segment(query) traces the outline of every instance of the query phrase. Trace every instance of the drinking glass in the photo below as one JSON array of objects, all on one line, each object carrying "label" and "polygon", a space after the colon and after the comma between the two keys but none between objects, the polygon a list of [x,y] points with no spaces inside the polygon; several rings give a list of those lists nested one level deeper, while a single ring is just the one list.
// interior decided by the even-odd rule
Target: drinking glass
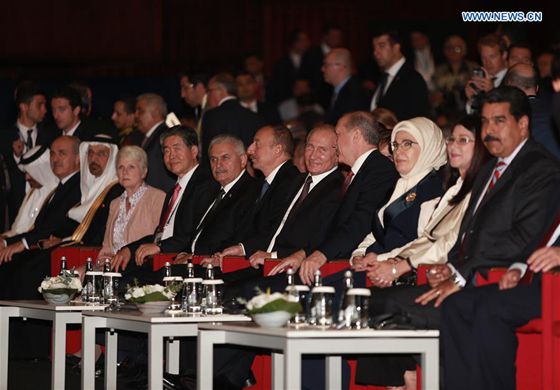
[{"label": "drinking glass", "polygon": [[204,314],[223,314],[223,288],[224,282],[220,279],[202,280],[203,292],[203,298]]},{"label": "drinking glass", "polygon": [[346,293],[342,306],[341,317],[337,326],[338,328],[355,329],[359,329],[368,328],[368,302],[372,292],[366,288],[351,288]]},{"label": "drinking glass", "polygon": [[322,327],[331,327],[333,320],[333,313],[332,311],[333,299],[335,292],[335,288],[331,286],[316,286],[311,291],[311,297],[309,309],[309,313],[307,317],[310,325]]},{"label": "drinking glass", "polygon": [[289,325],[298,325],[306,323],[306,316],[308,300],[309,292],[310,290],[308,286],[302,285],[288,285],[285,290],[289,297],[290,301],[299,302],[302,308],[301,310],[293,315],[289,321]]}]

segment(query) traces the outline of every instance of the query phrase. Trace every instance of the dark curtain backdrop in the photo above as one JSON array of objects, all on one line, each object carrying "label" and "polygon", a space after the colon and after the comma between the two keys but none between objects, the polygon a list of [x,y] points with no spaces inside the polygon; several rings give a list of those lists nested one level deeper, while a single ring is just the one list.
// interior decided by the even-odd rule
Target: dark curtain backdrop
[{"label": "dark curtain backdrop", "polygon": [[494,24],[463,23],[460,18],[460,10],[502,10],[543,11],[545,22],[522,25],[537,52],[558,37],[559,28],[555,20],[558,14],[558,3],[551,1],[541,4],[525,1],[513,5],[511,1],[496,0],[489,6],[480,0],[426,1],[393,0],[385,1],[362,0],[112,0],[5,0],[0,3],[0,76],[0,122],[5,117],[15,83],[24,78],[44,80],[54,85],[73,79],[84,79],[94,86],[94,94],[107,100],[93,105],[104,116],[111,108],[111,101],[118,94],[133,94],[148,90],[162,93],[169,98],[172,108],[181,104],[178,96],[177,73],[183,70],[205,71],[236,70],[246,52],[262,53],[269,73],[275,60],[285,53],[288,33],[298,27],[309,33],[314,44],[319,42],[323,25],[328,22],[338,23],[344,29],[346,45],[354,55],[358,68],[371,68],[370,30],[380,23],[390,23],[405,33],[414,28],[421,28],[431,35],[433,49],[438,52],[445,36],[457,32],[467,39],[471,58],[476,59],[476,39],[483,33],[495,28]]}]

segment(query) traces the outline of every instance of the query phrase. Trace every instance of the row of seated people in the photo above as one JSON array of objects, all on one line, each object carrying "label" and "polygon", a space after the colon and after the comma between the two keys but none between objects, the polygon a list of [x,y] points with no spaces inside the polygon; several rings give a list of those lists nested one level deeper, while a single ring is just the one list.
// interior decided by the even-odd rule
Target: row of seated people
[{"label": "row of seated people", "polygon": [[[176,259],[174,272],[180,274],[192,254],[212,255],[202,262],[220,265],[224,255],[244,255],[254,267],[224,276],[229,294],[251,295],[255,286],[283,289],[284,276],[264,278],[256,270],[267,257],[283,259],[271,273],[280,273],[288,267],[299,268],[300,282],[310,284],[315,271],[328,260],[349,257],[356,272],[356,283],[365,282],[365,272],[377,290],[373,295],[374,312],[395,310],[387,304],[402,289],[418,297],[415,286],[390,287],[396,279],[416,268],[419,263],[453,264],[434,268],[432,286],[414,307],[432,308],[428,303],[435,298],[437,307],[450,293],[470,291],[473,271],[524,260],[532,241],[536,240],[550,216],[559,175],[558,162],[530,138],[528,101],[523,92],[511,87],[501,87],[488,94],[482,109],[482,128],[476,118],[467,118],[454,128],[453,134],[445,138],[439,128],[427,118],[416,118],[398,123],[391,136],[394,165],[376,149],[380,129],[369,113],[357,112],[342,116],[336,127],[320,126],[309,133],[304,151],[308,175],[300,175],[289,161],[293,150],[289,131],[282,127],[261,127],[248,150],[253,167],[266,177],[260,183],[246,172],[247,156],[242,142],[231,136],[214,137],[208,151],[213,179],[197,165],[198,144],[194,130],[180,127],[166,131],[161,138],[164,163],[179,178],[174,189],[166,195],[143,184],[146,173],[145,155],[140,148],[123,148],[116,159],[117,175],[125,191],[110,203],[101,256],[111,258],[113,269],[122,271],[125,281],[135,277],[148,282],[162,277],[152,271],[148,258],[159,252],[186,252]],[[63,220],[41,237],[40,249],[34,249],[38,232],[51,220],[46,217],[72,175],[55,169],[66,165],[51,151],[51,165],[61,184],[39,213],[32,231],[36,236],[15,236],[0,253],[0,277],[8,283],[20,282],[2,291],[2,296],[11,298],[36,288],[28,277],[40,267],[25,267],[35,258],[80,228],[61,231]],[[364,383],[401,386],[410,363],[399,360],[394,369],[379,369],[379,377],[372,377],[371,363],[364,360],[358,364],[358,379]],[[241,366],[252,359],[223,360],[223,378],[239,388],[247,374]],[[62,160],[74,162],[73,174],[80,165],[76,141],[63,136],[53,143],[52,151],[61,143],[70,145]],[[93,145],[84,144],[90,173],[95,172],[94,158],[104,155],[93,151]],[[439,310],[435,316],[426,323],[439,328]],[[63,201],[68,210],[81,199]],[[351,167],[343,176],[337,163]],[[522,272],[511,270],[509,278],[517,279]],[[494,167],[503,159],[509,165],[498,169]],[[82,222],[96,214],[87,210]],[[324,281],[336,285],[340,277]],[[374,366],[383,368],[384,358]]]}]

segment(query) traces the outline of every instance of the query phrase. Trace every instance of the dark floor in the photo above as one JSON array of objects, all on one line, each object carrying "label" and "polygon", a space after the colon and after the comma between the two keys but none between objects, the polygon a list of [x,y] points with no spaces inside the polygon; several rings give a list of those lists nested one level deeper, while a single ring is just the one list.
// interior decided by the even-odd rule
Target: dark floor
[{"label": "dark floor", "polygon": [[[8,390],[47,390],[51,388],[51,363],[47,360],[39,361],[21,360],[15,359],[9,361]],[[65,390],[80,390],[80,385],[81,377],[79,372],[74,372],[67,365],[66,372]],[[117,389],[124,389],[138,388],[138,385],[131,387],[129,379],[122,379],[118,376]],[[104,389],[103,377],[96,379],[96,389]]]}]

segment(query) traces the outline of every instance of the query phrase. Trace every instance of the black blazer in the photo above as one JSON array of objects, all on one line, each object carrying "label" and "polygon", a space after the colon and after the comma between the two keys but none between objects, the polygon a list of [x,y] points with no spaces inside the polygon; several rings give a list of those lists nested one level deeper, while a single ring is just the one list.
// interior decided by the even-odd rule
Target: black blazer
[{"label": "black blazer", "polygon": [[158,126],[145,143],[144,148],[148,156],[148,173],[146,179],[146,183],[165,192],[167,192],[172,189],[176,181],[176,176],[167,170],[163,161],[163,156],[160,144],[160,137],[162,133],[168,129],[165,123],[163,123]]},{"label": "black blazer", "polygon": [[400,247],[417,238],[418,230],[418,221],[420,214],[422,203],[443,196],[443,185],[438,172],[432,171],[413,188],[391,203],[384,211],[384,224],[382,225],[377,212],[374,216],[372,227],[376,242],[367,248],[367,253],[385,253]]},{"label": "black blazer", "polygon": [[[174,223],[172,236],[160,242],[161,253],[174,253],[186,250],[186,246],[192,239],[192,233],[196,227],[199,219],[195,219],[198,215],[194,209],[196,202],[196,193],[199,188],[204,188],[204,192],[209,192],[213,194],[219,189],[219,185],[209,175],[207,170],[203,169],[199,166],[194,172],[185,189],[177,209]],[[146,236],[138,240],[127,245],[130,250],[133,258],[136,251],[141,244],[154,242],[155,236],[155,231],[154,234]],[[160,222],[165,216],[167,210],[167,206],[173,194],[173,189],[167,192],[166,197],[160,218]],[[207,203],[204,203],[201,195],[198,200],[200,209],[204,208],[204,212],[209,206],[212,199],[208,196],[204,197]]]},{"label": "black blazer", "polygon": [[[256,200],[260,193],[260,188],[258,181],[245,172],[235,185],[226,194],[212,214],[207,217],[204,223],[204,227],[201,232],[196,242],[194,253],[205,255],[214,253],[232,245],[239,243],[250,227],[252,211]],[[199,214],[204,214],[208,208],[198,207]],[[218,189],[211,198],[213,200],[217,194]],[[210,205],[212,202],[208,203],[208,198],[203,202]],[[198,218],[196,224],[198,225],[202,218]],[[188,249],[190,250],[192,245],[189,244]],[[193,231],[193,241],[195,239]]]},{"label": "black blazer", "polygon": [[476,270],[494,267],[507,267],[511,262],[523,262],[526,256],[525,249],[539,234],[543,225],[550,219],[549,211],[552,205],[557,203],[560,189],[560,167],[556,159],[534,140],[529,139],[519,152],[492,189],[483,199],[477,209],[473,211],[479,199],[485,191],[489,179],[493,173],[497,159],[491,160],[481,169],[473,186],[471,200],[462,222],[457,241],[449,255],[449,260],[467,280],[473,276]]},{"label": "black blazer", "polygon": [[351,76],[339,92],[334,103],[326,113],[326,122],[332,125],[336,125],[337,121],[345,114],[351,112],[364,110],[369,111],[369,106],[371,97],[369,93],[362,85],[361,81],[356,76]]},{"label": "black blazer", "polygon": [[[86,117],[86,119],[82,119],[79,125],[72,135],[80,139],[80,141],[89,141],[96,135],[98,131],[96,128],[94,123]],[[62,130],[59,135],[63,135]]]},{"label": "black blazer", "polygon": [[109,211],[111,201],[120,196],[125,189],[120,184],[116,183],[107,193],[101,204],[96,211],[93,217],[89,227],[82,239],[82,245],[89,246],[101,246],[103,242]]},{"label": "black blazer", "polygon": [[259,128],[265,125],[264,120],[257,114],[241,106],[236,98],[224,102],[219,106],[209,110],[204,115],[202,121],[202,132],[201,141],[203,158],[201,161],[208,167],[208,148],[211,140],[216,136],[222,134],[228,134],[236,136],[241,139],[247,148],[253,141],[254,135]]},{"label": "black blazer", "polygon": [[19,241],[25,238],[29,246],[31,247],[37,244],[39,240],[48,238],[52,235],[59,237],[66,237],[72,234],[78,225],[78,223],[67,216],[68,211],[81,201],[80,179],[80,175],[78,171],[64,184],[58,187],[49,201],[42,208],[35,221],[34,228],[28,232],[6,239],[8,245]]},{"label": "black blazer", "polygon": [[[344,179],[339,169],[337,169],[326,177],[316,185],[297,209],[293,213],[286,222],[276,239],[273,250],[278,252],[278,257],[281,258],[285,257],[300,249],[304,249],[306,253],[311,253],[322,243],[325,238],[340,204],[342,196],[341,192]],[[293,196],[290,200],[290,205],[293,198]],[[303,176],[303,181],[307,176]],[[301,187],[301,182],[297,189]]]},{"label": "black blazer", "polygon": [[257,114],[261,117],[263,122],[267,125],[276,125],[282,123],[277,107],[266,102],[262,102],[258,101],[257,104]]},{"label": "black blazer", "polygon": [[321,46],[317,45],[307,50],[302,59],[300,71],[302,76],[310,81],[313,94],[318,102],[327,110],[328,110],[330,102],[330,97],[332,93],[332,86],[325,82],[322,70],[324,55]]},{"label": "black blazer", "polygon": [[295,81],[299,75],[299,69],[296,69],[291,59],[290,55],[286,55],[277,61],[274,66],[267,93],[267,101],[277,104],[293,96],[293,86]]},{"label": "black blazer", "polygon": [[[430,112],[430,107],[428,99],[428,92],[426,84],[422,77],[407,60],[405,62],[389,86],[385,94],[379,101],[378,107],[386,108],[394,112],[399,121],[421,116],[429,116]],[[375,93],[373,98],[376,98]]]},{"label": "black blazer", "polygon": [[[12,125],[0,133],[0,149],[3,155],[8,171],[8,175],[11,187],[7,195],[9,224],[11,225],[15,219],[18,211],[25,196],[25,191],[26,185],[24,173],[17,167],[18,161],[14,161],[12,146],[12,142],[19,138],[19,131],[16,125]],[[52,142],[57,136],[57,131],[40,123],[37,126],[37,137],[35,145],[43,145],[49,147]]]},{"label": "black blazer", "polygon": [[[254,208],[251,226],[250,230],[242,242],[244,246],[247,257],[251,255],[258,250],[264,250],[272,238],[293,198],[294,194],[300,188],[302,175],[291,161],[286,161],[278,171],[273,181],[267,191],[261,199],[257,201]],[[262,187],[262,181],[259,185]]]},{"label": "black blazer", "polygon": [[323,243],[317,248],[330,260],[344,258],[349,258],[352,252],[356,248],[366,235],[370,233],[372,221],[375,214],[389,199],[399,176],[392,162],[375,149],[368,157],[354,178],[345,195],[335,217],[329,233]]}]

